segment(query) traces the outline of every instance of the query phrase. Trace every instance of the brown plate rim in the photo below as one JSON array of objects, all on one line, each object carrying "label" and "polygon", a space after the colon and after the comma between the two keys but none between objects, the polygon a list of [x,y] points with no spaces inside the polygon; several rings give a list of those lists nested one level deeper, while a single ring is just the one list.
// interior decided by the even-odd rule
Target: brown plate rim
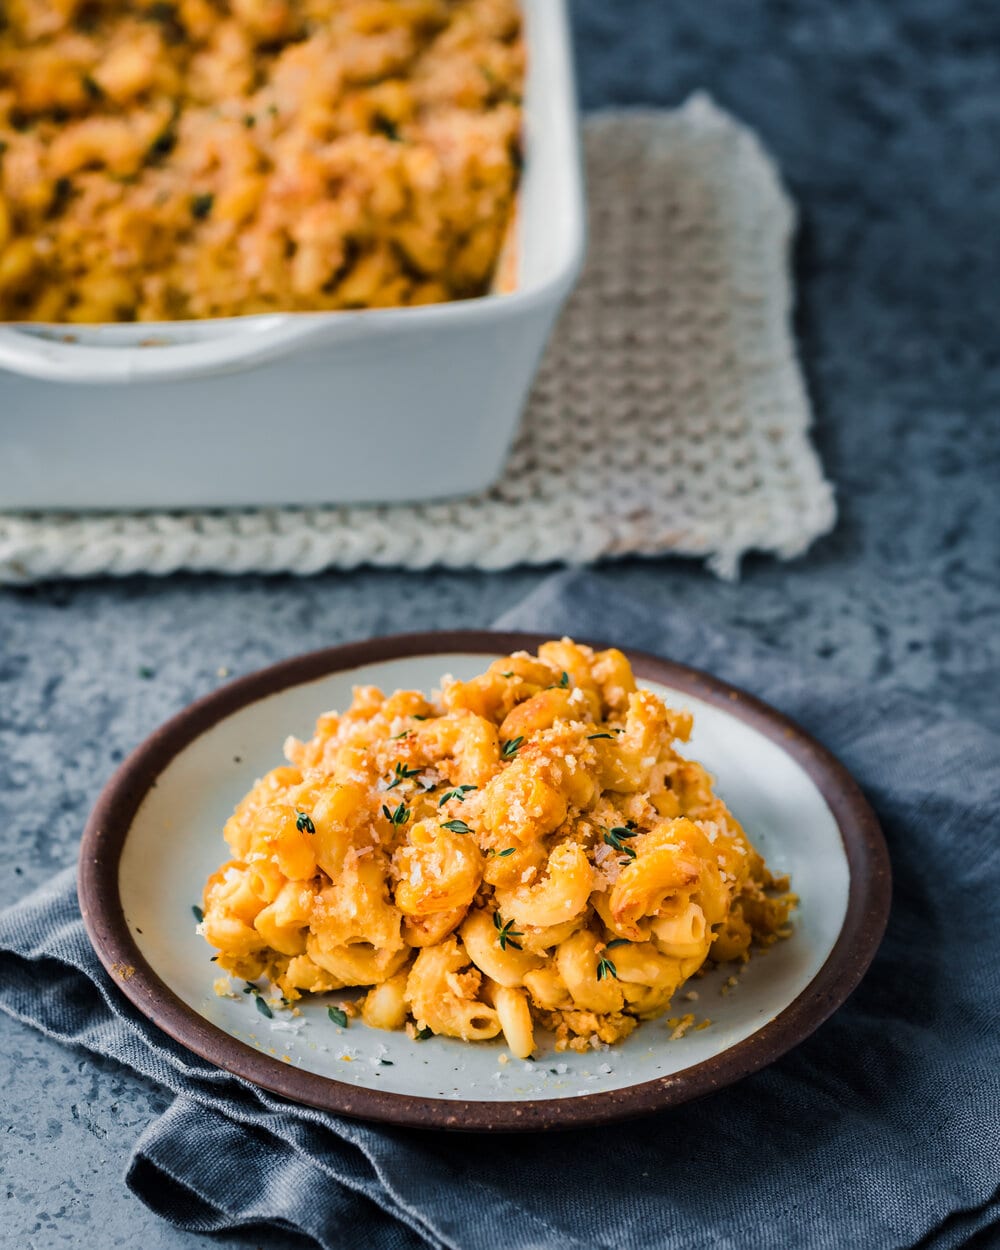
[{"label": "brown plate rim", "polygon": [[746,692],[700,670],[633,649],[623,648],[639,677],[663,683],[725,709],[778,744],[803,767],[826,800],[838,826],[849,867],[848,903],[841,931],[828,958],[808,986],[775,1017],[749,1037],[713,1057],[674,1074],[621,1089],[574,1097],[517,1102],[457,1101],[360,1088],[290,1066],[243,1043],[208,1022],[169,989],[145,960],[128,929],[119,892],[118,864],[134,816],[159,775],[178,754],[218,722],[246,706],[285,689],[375,662],[439,653],[505,654],[518,649],[535,650],[546,634],[464,629],[393,635],[328,648],[293,657],[234,680],[187,706],[152,733],[121,765],[102,791],[85,829],[79,854],[78,893],[84,924],[97,955],[123,994],[164,1033],[216,1066],[296,1102],[346,1116],[409,1127],[478,1131],[531,1131],[592,1126],[661,1110],[708,1094],[770,1064],[811,1035],[851,994],[874,958],[886,926],[891,898],[890,858],[877,818],[856,782],[841,762],[788,717]]}]

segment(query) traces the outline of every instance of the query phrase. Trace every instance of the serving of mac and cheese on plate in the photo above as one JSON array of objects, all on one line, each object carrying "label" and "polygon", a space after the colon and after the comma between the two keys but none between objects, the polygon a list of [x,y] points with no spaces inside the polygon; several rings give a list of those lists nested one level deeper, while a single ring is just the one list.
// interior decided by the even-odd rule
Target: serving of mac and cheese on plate
[{"label": "serving of mac and cheese on plate", "polygon": [[[172,718],[135,750],[103,792],[84,833],[78,870],[81,910],[91,941],[119,992],[160,1029],[203,1059],[270,1092],[338,1114],[422,1128],[522,1131],[602,1123],[671,1106],[719,1089],[773,1061],[808,1036],[851,993],[874,954],[889,910],[889,866],[876,818],[844,768],[804,731],[772,708],[708,674],[652,655],[524,634],[454,631],[372,639],[306,654],[228,681]],[[220,865],[219,834],[224,828],[230,857]]]},{"label": "serving of mac and cheese on plate", "polygon": [[[773,876],[700,765],[677,749],[691,734],[692,716],[637,685],[629,661],[618,649],[597,651],[565,639],[499,658],[471,680],[443,679],[438,694],[357,685],[350,708],[321,715],[310,741],[287,740],[287,763],[268,772],[239,803],[224,829],[232,857],[207,879],[199,931],[215,949],[222,993],[235,977],[269,1008],[291,1008],[305,996],[366,987],[359,1014],[367,1024],[421,1038],[433,1033],[473,1043],[502,1036],[511,1054],[522,1059],[543,1048],[540,1031],[553,1038],[555,1049],[586,1052],[625,1040],[641,1022],[664,1015],[679,989],[710,962],[747,961],[752,949],[788,935],[793,896],[787,878]],[[350,1002],[333,1009],[346,1022]]]}]

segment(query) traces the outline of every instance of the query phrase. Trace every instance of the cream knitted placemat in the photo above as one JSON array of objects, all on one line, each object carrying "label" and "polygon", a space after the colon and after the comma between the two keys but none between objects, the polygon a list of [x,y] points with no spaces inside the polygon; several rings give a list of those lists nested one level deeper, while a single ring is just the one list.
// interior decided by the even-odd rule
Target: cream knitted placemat
[{"label": "cream knitted placemat", "polygon": [[835,500],[808,437],[810,412],[790,333],[789,247],[795,216],[772,162],[754,135],[699,94],[676,112],[617,112],[591,115],[584,126],[591,226],[586,269],[550,344],[504,477],[489,492],[441,504],[148,514],[0,514],[0,581],[15,583],[52,578],[179,571],[306,573],[363,566],[503,568],[519,564],[581,563],[633,553],[702,556],[720,576],[735,576],[742,554],[754,549],[792,558],[835,523]]}]

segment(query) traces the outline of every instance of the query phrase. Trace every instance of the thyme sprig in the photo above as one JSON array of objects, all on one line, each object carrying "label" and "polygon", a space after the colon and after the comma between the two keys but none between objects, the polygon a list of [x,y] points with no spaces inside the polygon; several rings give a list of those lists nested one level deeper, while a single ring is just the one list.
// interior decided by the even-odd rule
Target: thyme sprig
[{"label": "thyme sprig", "polygon": [[618,979],[618,974],[614,962],[601,955],[597,967],[597,980],[600,981],[609,976]]},{"label": "thyme sprig", "polygon": [[393,778],[387,786],[387,791],[393,789],[404,781],[418,776],[422,770],[419,768],[408,768],[400,762],[397,762],[394,767],[394,771]]},{"label": "thyme sprig", "polygon": [[514,928],[515,920],[504,922],[498,910],[493,915],[493,923],[498,932],[498,940],[501,950],[506,950],[508,946],[519,951],[524,948],[514,939],[523,936],[523,931],[518,931]]},{"label": "thyme sprig", "polygon": [[191,909],[197,923],[200,924],[204,921],[204,913],[202,908],[198,905],[192,905]]},{"label": "thyme sprig", "polygon": [[315,834],[316,830],[313,820],[306,812],[296,809],[296,829],[301,833]]},{"label": "thyme sprig", "polygon": [[439,807],[444,805],[448,801],[452,799],[463,801],[466,793],[479,789],[474,785],[462,785],[447,791],[442,795],[439,801]]},{"label": "thyme sprig", "polygon": [[382,812],[385,817],[395,828],[403,825],[409,820],[410,812],[403,802],[400,802],[398,806],[393,810],[383,803],[382,808]]},{"label": "thyme sprig", "polygon": [[603,837],[604,842],[611,846],[618,852],[622,852],[632,859],[636,858],[636,852],[622,840],[636,836],[636,830],[623,826],[616,826],[605,831]]},{"label": "thyme sprig", "polygon": [[459,819],[454,819],[443,823],[442,822],[441,827],[457,834],[472,834],[474,831],[467,823]]},{"label": "thyme sprig", "polygon": [[343,1028],[347,1028],[349,1024],[348,1016],[342,1008],[335,1006],[328,1006],[328,1016],[331,1021]]},{"label": "thyme sprig", "polygon": [[503,742],[502,747],[501,754],[504,759],[510,759],[514,757],[524,742],[524,736],[521,735],[513,739]]}]

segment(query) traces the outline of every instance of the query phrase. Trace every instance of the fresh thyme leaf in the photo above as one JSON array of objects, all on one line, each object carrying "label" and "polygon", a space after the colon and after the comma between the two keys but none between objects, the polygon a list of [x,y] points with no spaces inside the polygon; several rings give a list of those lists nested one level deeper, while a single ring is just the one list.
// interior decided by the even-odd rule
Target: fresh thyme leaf
[{"label": "fresh thyme leaf", "polygon": [[374,124],[375,130],[393,142],[401,142],[401,137],[397,126],[389,119],[381,115],[375,117]]},{"label": "fresh thyme leaf", "polygon": [[478,787],[474,785],[460,785],[462,786],[446,791],[439,800],[439,807],[444,805],[444,803],[452,799],[463,801],[466,793],[476,790]]},{"label": "fresh thyme leaf", "polygon": [[606,943],[606,949],[610,950],[621,946],[631,944],[630,939],[616,938]]},{"label": "fresh thyme leaf", "polygon": [[568,688],[570,684],[570,678],[568,672],[562,670],[559,682],[557,684],[558,688]]},{"label": "fresh thyme leaf", "polygon": [[[412,718],[422,722],[428,719],[427,715],[413,714]],[[384,1061],[387,1062],[392,1062],[390,1061]]]},{"label": "fresh thyme leaf", "polygon": [[603,841],[618,851],[623,852],[631,859],[636,858],[636,852],[622,840],[636,836],[636,832],[623,826],[617,826],[604,832]]},{"label": "fresh thyme leaf", "polygon": [[475,831],[465,822],[459,819],[455,819],[447,822],[443,822],[441,827],[449,830],[457,834],[471,834]]},{"label": "fresh thyme leaf", "polygon": [[383,804],[382,811],[387,820],[395,827],[401,826],[406,823],[411,813],[401,801],[395,810],[390,810],[389,806]]},{"label": "fresh thyme leaf", "polygon": [[398,761],[394,768],[394,774],[393,779],[387,787],[387,790],[392,790],[402,782],[417,776],[421,773],[421,768],[408,768]]},{"label": "fresh thyme leaf", "polygon": [[202,923],[204,919],[204,913],[202,908],[197,905],[192,905],[192,912],[198,924]]},{"label": "fresh thyme leaf", "polygon": [[494,912],[493,921],[498,933],[498,940],[501,950],[506,950],[508,946],[517,950],[522,950],[521,945],[513,939],[523,936],[523,932],[513,928],[515,922],[511,920],[504,923],[499,912]]},{"label": "fresh thyme leaf", "polygon": [[614,734],[601,732],[588,736],[588,740],[605,739],[614,740]]},{"label": "fresh thyme leaf", "polygon": [[192,216],[197,220],[204,220],[210,215],[214,202],[215,196],[211,193],[204,193],[195,195],[191,198],[190,209]]},{"label": "fresh thyme leaf", "polygon": [[256,987],[250,983],[247,983],[241,992],[244,994],[249,994],[258,992]]},{"label": "fresh thyme leaf", "polygon": [[379,1063],[383,1066],[394,1066],[394,1061],[388,1060],[389,1059],[380,1058]]},{"label": "fresh thyme leaf", "polygon": [[634,826],[633,822],[629,821],[626,826],[615,826],[611,828],[610,832],[619,837],[630,838],[636,836],[637,831]]},{"label": "fresh thyme leaf", "polygon": [[497,853],[497,857],[501,858],[510,856],[514,854],[516,848],[510,847],[502,851]]},{"label": "fresh thyme leaf", "polygon": [[145,665],[141,665],[137,671],[141,679],[147,680],[153,678],[155,675],[155,669]]},{"label": "fresh thyme leaf", "polygon": [[506,759],[513,758],[523,743],[524,739],[523,734],[511,740],[505,741],[502,745],[502,757]]},{"label": "fresh thyme leaf", "polygon": [[415,1032],[415,1040],[424,1040],[432,1036],[433,1031],[429,1026],[425,1026]]},{"label": "fresh thyme leaf", "polygon": [[168,127],[159,134],[152,142],[147,153],[147,159],[154,160],[169,155],[177,144],[177,137],[174,130]]},{"label": "fresh thyme leaf", "polygon": [[314,835],[316,831],[314,823],[310,816],[303,811],[296,809],[296,827],[299,832],[303,832]]},{"label": "fresh thyme leaf", "polygon": [[210,957],[210,962],[217,962],[218,958],[218,955],[212,955],[214,956]]},{"label": "fresh thyme leaf", "polygon": [[505,672],[499,674],[504,678],[513,678],[514,674],[513,670]]},{"label": "fresh thyme leaf", "polygon": [[256,997],[256,1006],[258,1011],[268,1019],[273,1019],[273,1011],[264,999],[258,994]]},{"label": "fresh thyme leaf", "polygon": [[346,1014],[340,1007],[330,1006],[328,1009],[328,1016],[333,1022],[343,1028],[348,1027],[349,1022]]},{"label": "fresh thyme leaf", "polygon": [[409,736],[412,731],[408,729],[406,729],[389,739],[391,741],[400,740],[405,738]]},{"label": "fresh thyme leaf", "polygon": [[597,980],[599,981],[604,979],[608,976],[618,979],[617,971],[614,963],[610,960],[602,956],[598,962],[597,971]]}]

